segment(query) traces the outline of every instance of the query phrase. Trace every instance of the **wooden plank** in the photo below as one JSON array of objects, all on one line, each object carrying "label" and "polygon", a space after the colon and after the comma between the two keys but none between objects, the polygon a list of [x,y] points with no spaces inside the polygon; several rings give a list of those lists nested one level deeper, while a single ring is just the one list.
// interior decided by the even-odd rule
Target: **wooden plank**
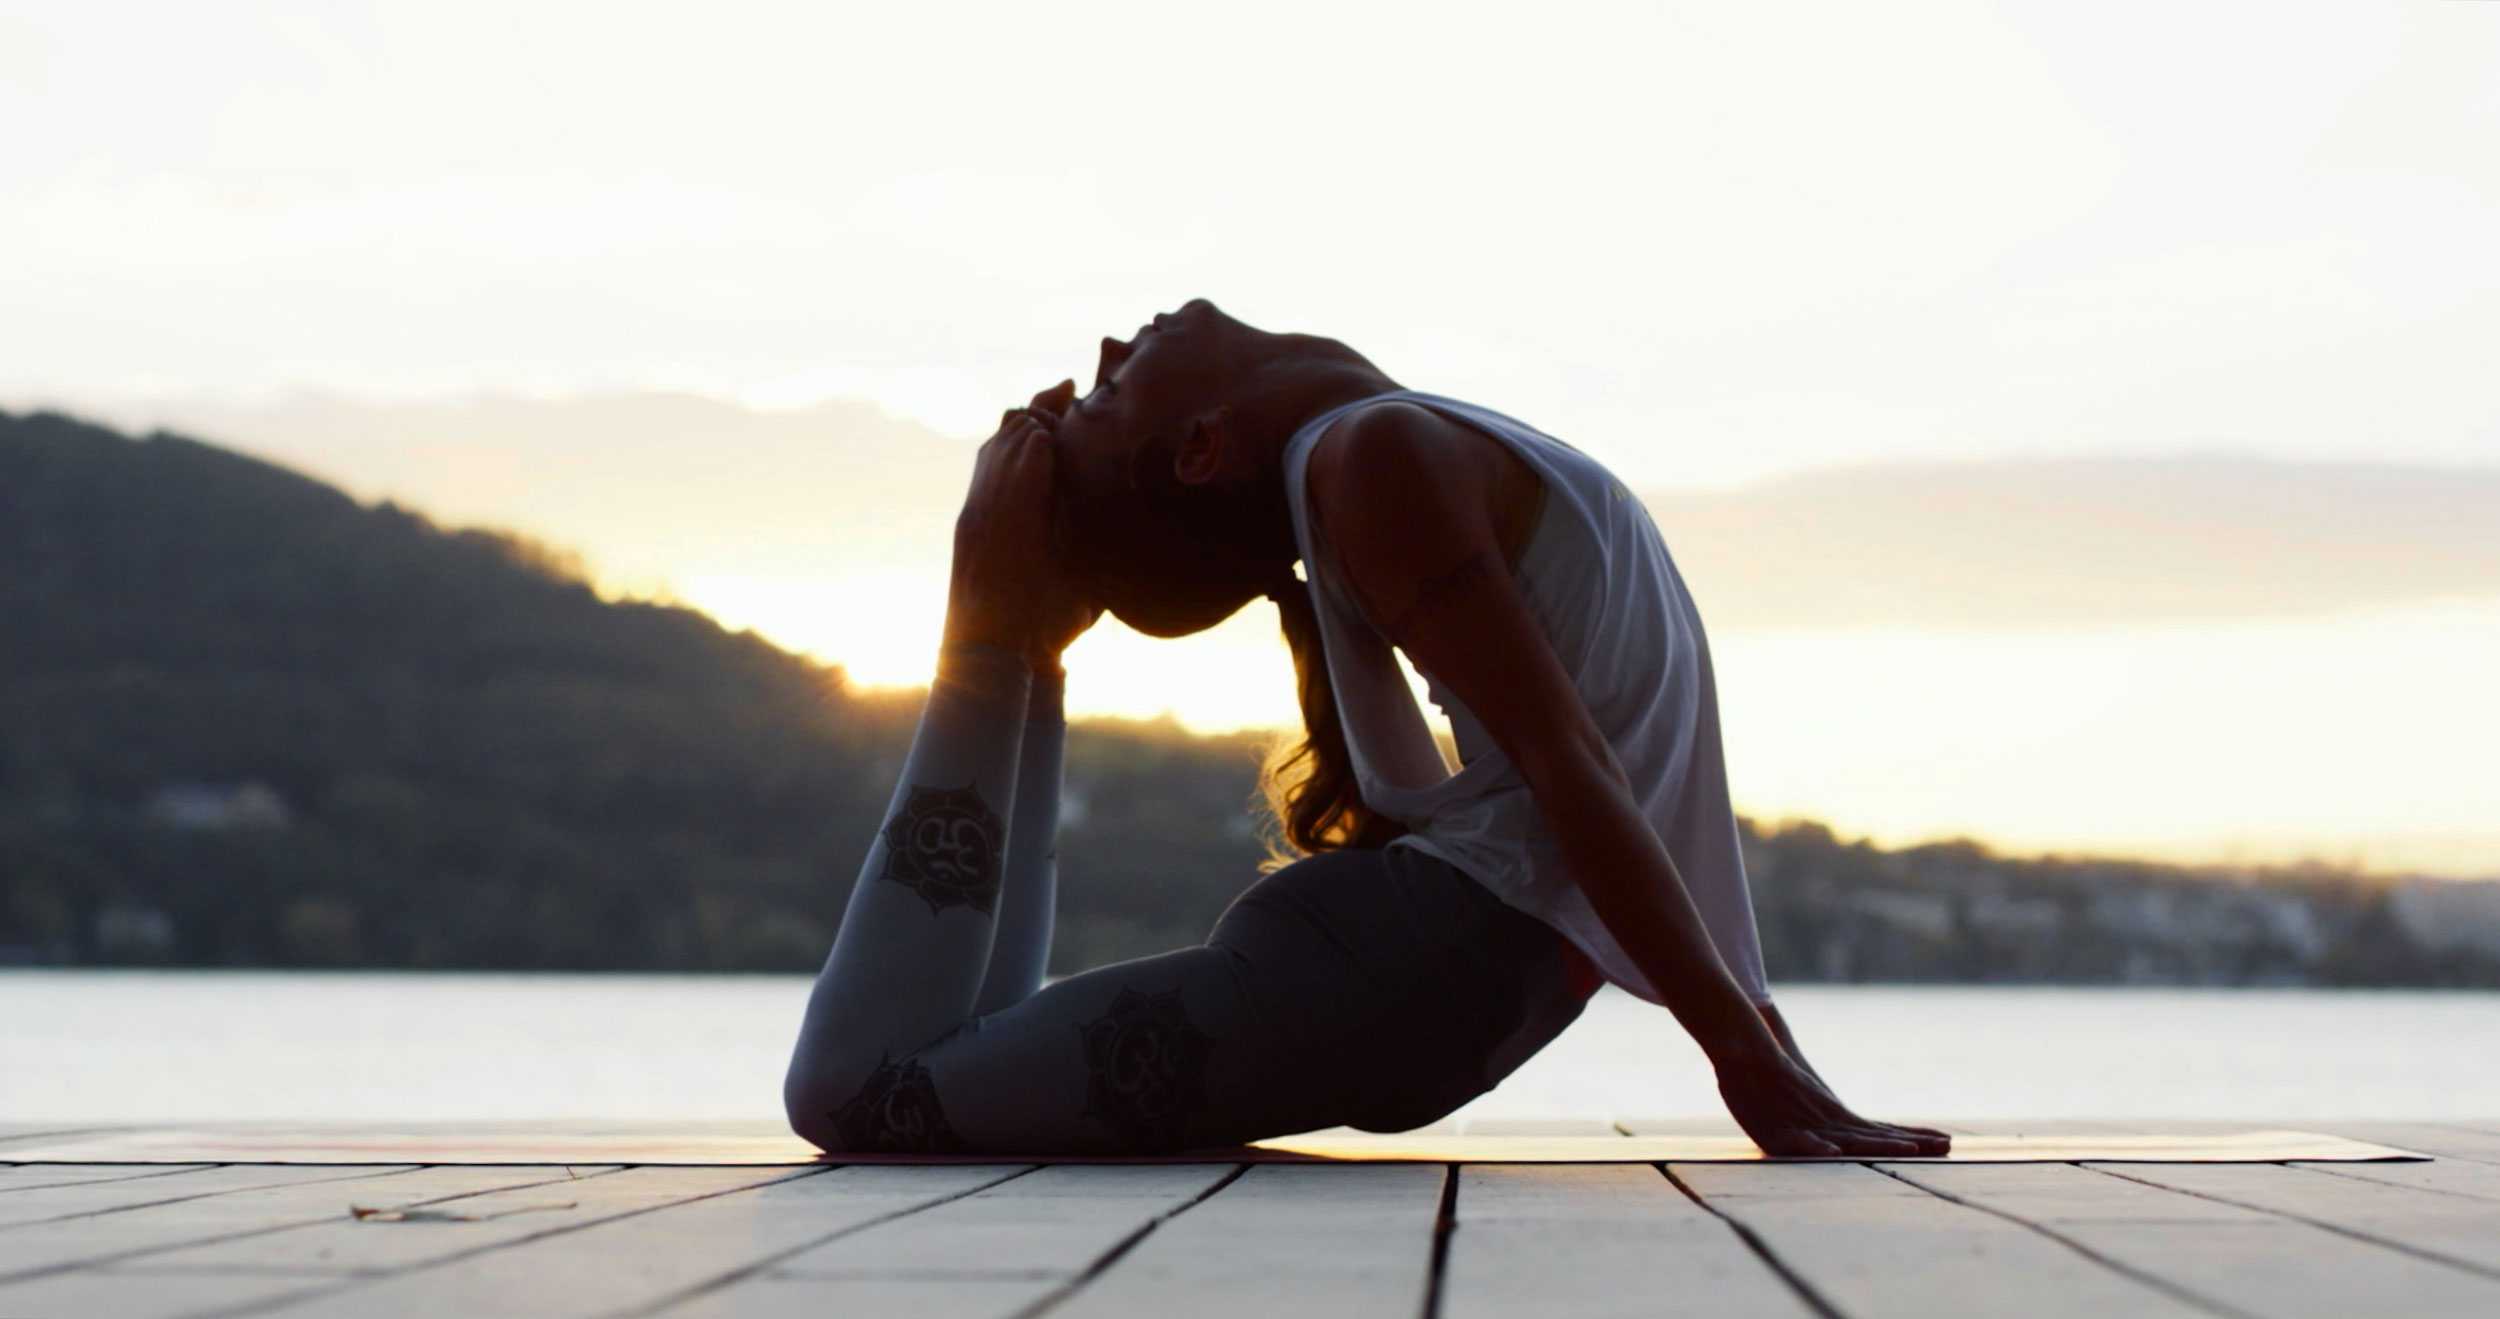
[{"label": "wooden plank", "polygon": [[584,1316],[646,1311],[869,1223],[963,1195],[1024,1171],[1018,1167],[853,1167],[833,1169],[636,1169],[597,1181],[615,1181],[641,1173],[743,1175],[745,1186],[725,1182],[711,1193],[576,1227],[570,1225],[377,1279],[351,1278],[319,1293],[255,1314],[332,1317],[429,1315]]},{"label": "wooden plank", "polygon": [[884,1221],[788,1257],[769,1269],[708,1289],[665,1311],[672,1319],[722,1319],[727,1316],[901,1313],[917,1316],[1011,1316],[1045,1303],[1167,1217],[1188,1207],[1236,1171],[1229,1165],[1051,1166],[920,1212]]},{"label": "wooden plank", "polygon": [[2309,1171],[2410,1188],[2487,1200],[2500,1200],[2500,1165],[2446,1159],[2424,1163],[2345,1163],[2296,1165]]},{"label": "wooden plank", "polygon": [[[351,1206],[388,1207],[484,1203],[493,1196],[464,1200],[455,1192],[478,1192],[483,1186],[542,1187],[553,1179],[571,1199],[579,1190],[561,1167],[435,1167],[393,1176],[306,1187],[333,1195],[312,1205],[309,1227],[239,1222],[229,1195],[76,1222],[100,1226],[177,1211],[206,1218],[179,1224],[182,1244],[160,1253],[139,1254],[131,1264],[46,1274],[0,1287],[0,1314],[70,1314],[127,1319],[171,1319],[204,1311],[257,1307],[300,1297],[336,1283],[320,1270],[330,1262],[300,1247],[299,1238],[341,1228],[366,1240],[413,1241],[424,1233],[436,1234],[428,1244],[438,1251],[446,1245],[443,1234],[460,1225],[438,1222],[359,1222],[348,1215]],[[106,1238],[106,1252],[134,1241]],[[521,1219],[503,1221],[503,1230],[510,1234]],[[189,1269],[167,1265],[168,1261],[190,1260]],[[236,1236],[237,1228],[258,1231],[258,1235]],[[541,1188],[535,1202],[549,1198]]]},{"label": "wooden plank", "polygon": [[1968,1165],[1903,1163],[1876,1164],[1876,1168],[1943,1197],[2004,1213],[2028,1223],[2055,1226],[2084,1222],[2202,1223],[2266,1223],[2280,1220],[2260,1211],[2200,1198],[2151,1185],[2106,1176],[2071,1164]]},{"label": "wooden plank", "polygon": [[[79,1183],[0,1196],[0,1243],[5,1243],[28,1225],[83,1216],[124,1212],[159,1204],[268,1187],[369,1177],[406,1169],[365,1166],[297,1167],[246,1165],[209,1167],[165,1176]],[[0,1276],[11,1271],[0,1265]]]},{"label": "wooden plank", "polygon": [[2253,1224],[2192,1224],[2092,1223],[2067,1229],[2087,1248],[2156,1275],[2211,1302],[2268,1319],[2341,1319],[2357,1315],[2400,1315],[2410,1319],[2486,1319],[2500,1311],[2500,1283],[2288,1220]]},{"label": "wooden plank", "polygon": [[[1961,1201],[2032,1223],[2124,1269],[2149,1277],[2222,1311],[2270,1316],[2328,1316],[2375,1313],[2462,1315],[2500,1313],[2500,1285],[2244,1205],[2192,1195],[2131,1179],[2137,1172],[2167,1170],[2125,1164],[2123,1178],[2062,1164],[2011,1169],[1941,1165],[1892,1165],[1893,1174]],[[2232,1170],[2279,1174],[2296,1170],[2241,1164]]]},{"label": "wooden plank", "polygon": [[[528,1165],[500,1167],[444,1166],[425,1170],[426,1181],[393,1181],[353,1188],[352,1202],[329,1205],[330,1211],[285,1232],[232,1241],[206,1241],[163,1249],[118,1267],[134,1273],[181,1274],[243,1271],[331,1277],[383,1274],[763,1180],[784,1170],[573,1169]],[[442,1213],[398,1220],[353,1217],[352,1207],[391,1208],[419,1204]]]},{"label": "wooden plank", "polygon": [[[2490,1285],[2500,1286],[2500,1202],[2326,1174],[2295,1165],[2093,1165],[2105,1173],[2286,1216],[2482,1272]],[[2489,1294],[2490,1313],[2500,1314],[2500,1290]]]},{"label": "wooden plank", "polygon": [[1954,1315],[2097,1316],[2202,1316],[2210,1313],[2142,1280],[2125,1275],[2028,1226],[1948,1200],[1867,1167],[1845,1163],[1672,1166],[1671,1171],[1710,1206],[1741,1226],[1832,1309],[1853,1319],[1942,1319]]},{"label": "wooden plank", "polygon": [[682,1307],[664,1311],[668,1319],[848,1319],[852,1316],[906,1316],[910,1319],[1012,1319],[1030,1312],[1037,1299],[1063,1284],[1022,1277],[956,1276],[940,1280],[917,1278],[776,1279],[695,1298]]},{"label": "wooden plank", "polygon": [[1509,1319],[1548,1313],[1591,1319],[1656,1315],[1668,1296],[1680,1313],[1805,1319],[1814,1312],[1726,1223],[1679,1192],[1656,1168],[1646,1165],[1547,1165],[1462,1167],[1440,1291],[1440,1314],[1447,1319]]},{"label": "wooden plank", "polygon": [[775,1272],[799,1276],[1010,1274],[1073,1278],[1147,1224],[1192,1202],[1234,1173],[1231,1165],[1169,1165],[1138,1168],[1053,1166],[908,1217],[891,1220],[800,1253],[776,1266]]},{"label": "wooden plank", "polygon": [[[351,1206],[407,1204],[504,1185],[533,1175],[529,1169],[442,1168],[380,1172],[349,1179],[330,1178],[184,1199],[119,1212],[82,1216],[23,1226],[0,1234],[0,1282],[226,1239],[255,1236],[283,1228],[348,1219]],[[238,1243],[234,1250],[249,1251],[258,1247]]]},{"label": "wooden plank", "polygon": [[812,1173],[770,1168],[637,1168],[553,1181],[542,1180],[565,1170],[551,1167],[464,1168],[460,1171],[507,1173],[506,1188],[444,1199],[431,1206],[460,1213],[461,1220],[422,1219],[393,1222],[336,1215],[294,1230],[246,1240],[218,1242],[148,1256],[117,1271],[178,1281],[241,1272],[288,1278],[293,1299],[313,1298],[363,1279],[376,1279],[448,1262],[711,1196]]},{"label": "wooden plank", "polygon": [[1160,1227],[1051,1313],[1052,1319],[1188,1315],[1195,1319],[1269,1318],[1332,1319],[1337,1316],[1411,1316],[1419,1312],[1428,1288],[1445,1169],[1438,1165],[1330,1166],[1325,1165],[1253,1165],[1241,1178]]},{"label": "wooden plank", "polygon": [[0,1167],[0,1193],[39,1189],[85,1183],[129,1180],[202,1170],[211,1165],[199,1164],[165,1165],[67,1165],[36,1164]]},{"label": "wooden plank", "polygon": [[82,1270],[49,1275],[0,1288],[0,1313],[12,1316],[75,1316],[79,1319],[172,1319],[204,1313],[225,1313],[264,1304],[305,1290],[305,1279],[288,1275],[210,1274],[179,1278],[125,1274],[109,1270]]}]

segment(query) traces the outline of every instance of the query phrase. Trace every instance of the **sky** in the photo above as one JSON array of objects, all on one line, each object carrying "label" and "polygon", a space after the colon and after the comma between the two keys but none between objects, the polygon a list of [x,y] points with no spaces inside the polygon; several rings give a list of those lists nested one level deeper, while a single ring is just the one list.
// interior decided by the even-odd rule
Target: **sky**
[{"label": "sky", "polygon": [[[0,407],[56,406],[131,425],[175,423],[448,518],[511,525],[577,549],[615,590],[671,595],[885,683],[925,677],[948,519],[970,447],[1003,405],[1091,363],[1093,341],[1200,294],[1257,323],[1343,337],[1404,382],[1513,412],[1604,460],[1650,498],[1714,622],[1739,806],[1903,840],[1965,830],[2006,843],[2500,874],[2499,584],[2483,526],[2499,522],[2500,317],[2500,4],[2344,3],[1261,6],[413,3],[0,5]],[[1179,649],[1106,632],[1070,658],[1078,708],[1229,728],[1293,717],[1271,618],[1249,616]]]}]

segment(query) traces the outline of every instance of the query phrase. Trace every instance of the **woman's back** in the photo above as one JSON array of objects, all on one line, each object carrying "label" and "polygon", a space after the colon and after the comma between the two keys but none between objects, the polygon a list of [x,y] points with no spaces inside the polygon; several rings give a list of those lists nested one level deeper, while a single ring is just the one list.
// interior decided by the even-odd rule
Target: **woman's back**
[{"label": "woman's back", "polygon": [[1494,439],[1535,473],[1544,486],[1543,512],[1511,568],[1533,613],[1623,770],[1635,801],[1658,832],[1732,975],[1756,1002],[1769,1001],[1725,774],[1712,673],[1700,618],[1647,510],[1601,464],[1513,418],[1436,395],[1397,390],[1315,416],[1288,443],[1284,457],[1287,489],[1358,784],[1366,802],[1411,830],[1395,843],[1436,855],[1570,937],[1610,979],[1645,998],[1658,999],[1568,874],[1529,789],[1469,711],[1425,672],[1431,698],[1447,713],[1462,764],[1454,774],[1443,761],[1387,642],[1357,608],[1310,509],[1306,480],[1311,451],[1332,424],[1364,406],[1393,401],[1424,407]]}]

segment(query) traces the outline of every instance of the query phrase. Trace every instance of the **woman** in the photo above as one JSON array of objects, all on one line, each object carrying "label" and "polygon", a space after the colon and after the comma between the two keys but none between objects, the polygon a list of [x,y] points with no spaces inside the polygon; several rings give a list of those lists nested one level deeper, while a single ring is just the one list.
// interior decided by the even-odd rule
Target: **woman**
[{"label": "woman", "polygon": [[[1806,1066],[1765,990],[1724,778],[1710,668],[1698,618],[1642,507],[1594,462],[1504,416],[1402,389],[1342,343],[1255,330],[1198,300],[1103,348],[1095,387],[1080,399],[1067,381],[1012,412],[981,452],[959,526],[941,665],[888,822],[875,841],[809,1005],[784,1091],[793,1129],[826,1150],[1021,1153],[1159,1152],[1217,1146],[1336,1124],[1391,1131],[1429,1122],[1490,1087],[1567,1026],[1602,979],[1667,1007],[1711,1059],[1731,1114],[1768,1153],[1871,1156],[1943,1153],[1943,1133],[1858,1118]],[[1211,627],[1261,595],[1277,601],[1298,668],[1308,742],[1270,770],[1270,798],[1300,859],[1263,878],[1231,906],[1204,945],[1040,985],[1051,922],[1061,723],[1059,654],[1106,609],[1141,631],[1171,637]],[[1396,667],[1391,647],[1405,652],[1450,717],[1463,764],[1445,765]]]}]

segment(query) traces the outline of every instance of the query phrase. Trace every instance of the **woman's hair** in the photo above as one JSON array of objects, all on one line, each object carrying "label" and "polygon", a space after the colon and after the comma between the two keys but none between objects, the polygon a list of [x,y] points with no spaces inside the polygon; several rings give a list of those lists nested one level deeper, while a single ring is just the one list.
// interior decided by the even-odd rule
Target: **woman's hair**
[{"label": "woman's hair", "polygon": [[[1170,636],[1210,625],[1234,607],[1218,602],[1215,617],[1193,608],[1210,568],[1187,550],[1220,533],[1226,511],[1205,494],[1154,475],[1159,463],[1139,463],[1142,478],[1109,498],[1063,491],[1058,520],[1059,551],[1108,611],[1147,635]],[[1279,834],[1271,859],[1278,864],[1321,851],[1379,848],[1406,830],[1370,808],[1360,795],[1322,644],[1314,602],[1306,584],[1289,577],[1268,596],[1277,606],[1284,637],[1293,655],[1305,736],[1297,742],[1280,742],[1261,770],[1260,787]]]},{"label": "woman's hair", "polygon": [[1403,826],[1372,809],[1360,795],[1321,640],[1315,603],[1308,585],[1293,582],[1272,594],[1295,665],[1305,735],[1298,744],[1280,743],[1262,768],[1261,793],[1282,832],[1282,847],[1272,860],[1281,865],[1297,856],[1335,850],[1379,848],[1406,831]]}]

